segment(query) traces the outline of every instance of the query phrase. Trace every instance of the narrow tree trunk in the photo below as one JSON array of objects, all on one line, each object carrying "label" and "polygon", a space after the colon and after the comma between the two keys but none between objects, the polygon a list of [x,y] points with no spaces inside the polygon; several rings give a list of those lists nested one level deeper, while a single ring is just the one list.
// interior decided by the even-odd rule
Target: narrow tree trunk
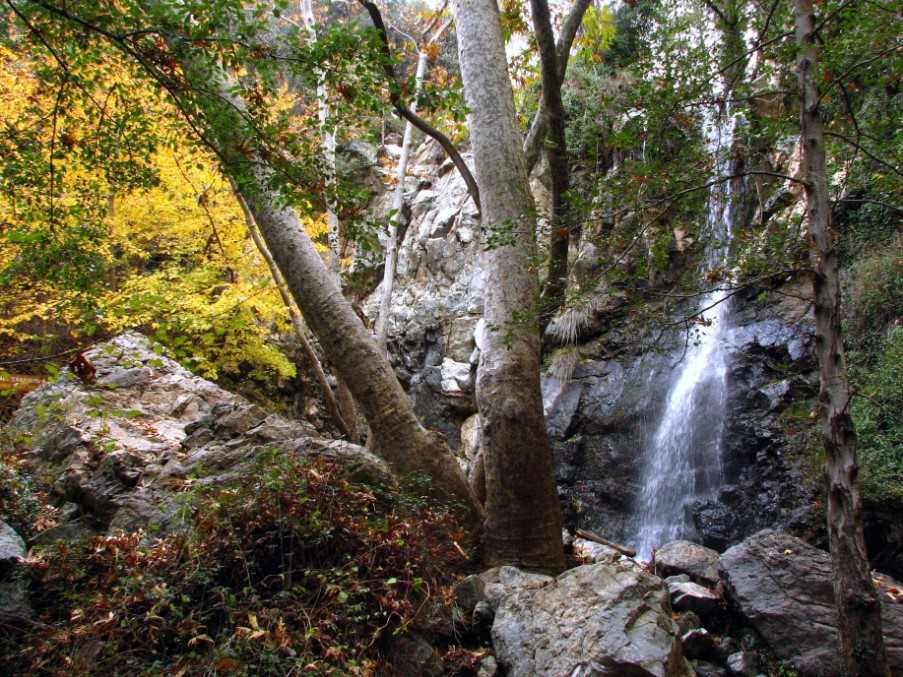
[{"label": "narrow tree trunk", "polygon": [[880,601],[871,579],[861,520],[861,501],[857,485],[856,438],[849,410],[851,392],[848,384],[844,349],[841,334],[841,295],[836,236],[831,227],[831,216],[826,177],[824,135],[819,113],[819,96],[816,85],[815,19],[812,0],[795,0],[795,15],[798,50],[797,64],[801,104],[801,139],[807,210],[806,218],[811,240],[811,254],[814,271],[814,308],[816,327],[816,347],[820,373],[819,411],[826,457],[828,488],[827,522],[833,569],[833,580],[842,662],[846,677],[886,677],[890,674],[883,643]]},{"label": "narrow tree trunk", "polygon": [[542,104],[547,112],[549,142],[545,147],[550,166],[552,206],[549,251],[548,272],[540,310],[540,327],[541,333],[564,302],[567,285],[568,257],[571,232],[568,195],[570,181],[565,132],[565,114],[561,96],[561,78],[547,0],[530,0],[531,14],[540,54],[542,81]]},{"label": "narrow tree trunk", "polygon": [[[566,73],[571,48],[583,18],[593,0],[576,0],[563,25],[556,46],[558,69],[558,81],[563,83]],[[549,112],[544,97],[540,102],[540,106],[533,118],[527,134],[523,143],[523,148],[526,158],[526,165],[528,174],[532,170],[540,156],[549,126]]]},{"label": "narrow tree trunk", "polygon": [[[317,84],[316,91],[323,157],[326,170],[326,189],[324,195],[327,211],[327,239],[333,258],[330,265],[338,272],[340,266],[342,248],[339,231],[340,227],[334,196],[336,185],[336,130],[328,128],[329,116],[328,93],[325,84],[325,74],[317,68]],[[300,0],[299,6],[304,26],[311,42],[317,42],[316,26],[316,20],[310,0]]]},{"label": "narrow tree trunk", "polygon": [[242,209],[249,233],[257,248],[267,265],[285,306],[288,310],[295,334],[305,356],[313,371],[328,412],[330,416],[345,436],[351,439],[353,435],[342,415],[337,401],[307,331],[302,318],[292,298],[282,275],[259,233],[250,210],[241,195],[236,191],[236,196]]},{"label": "narrow tree trunk", "polygon": [[[385,350],[387,343],[388,321],[391,308],[391,298],[394,286],[398,251],[398,225],[404,201],[404,186],[412,143],[414,126],[410,121],[406,121],[401,152],[396,171],[396,183],[392,205],[392,215],[389,222],[386,245],[386,253],[379,312],[376,323],[377,343]],[[410,107],[416,114],[416,99],[422,88],[428,64],[428,55],[425,48],[420,50],[415,78],[415,94]]]},{"label": "narrow tree trunk", "polygon": [[483,343],[478,371],[476,396],[482,423],[486,485],[486,517],[484,539],[489,564],[512,564],[534,569],[559,570],[565,566],[561,538],[561,516],[553,474],[552,456],[543,413],[539,379],[540,344],[535,315],[538,289],[534,209],[515,114],[498,9],[495,0],[456,0],[452,3],[457,29],[460,60],[478,185],[480,190],[484,228],[501,232],[503,244],[487,252],[484,315],[489,330]]}]

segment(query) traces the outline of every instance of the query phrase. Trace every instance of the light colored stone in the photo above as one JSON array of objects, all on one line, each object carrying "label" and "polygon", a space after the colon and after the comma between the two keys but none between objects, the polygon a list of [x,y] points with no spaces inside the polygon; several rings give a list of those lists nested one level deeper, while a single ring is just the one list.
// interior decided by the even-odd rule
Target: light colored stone
[{"label": "light colored stone", "polygon": [[666,577],[682,574],[688,574],[693,581],[714,585],[719,581],[717,569],[719,553],[713,549],[685,540],[678,540],[667,543],[655,551],[655,571],[659,576]]},{"label": "light colored stone", "polygon": [[657,677],[689,677],[693,672],[683,656],[676,625],[670,617],[667,591],[660,579],[644,572],[632,564],[624,562],[617,564],[596,564],[577,567],[552,580],[532,579],[531,583],[504,595],[498,605],[492,629],[495,656],[510,677],[531,677],[539,675],[647,675]]}]

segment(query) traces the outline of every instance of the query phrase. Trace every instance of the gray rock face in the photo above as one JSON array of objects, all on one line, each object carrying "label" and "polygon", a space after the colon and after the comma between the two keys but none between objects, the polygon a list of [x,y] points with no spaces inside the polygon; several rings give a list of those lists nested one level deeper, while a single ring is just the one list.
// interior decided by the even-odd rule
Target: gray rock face
[{"label": "gray rock face", "polygon": [[[728,596],[747,620],[760,634],[776,657],[789,662],[804,677],[830,677],[840,674],[837,646],[836,618],[833,601],[831,555],[787,534],[776,532],[762,532],[727,550],[720,558],[720,570]],[[903,675],[903,606],[883,597],[883,620],[886,647],[893,675]]]},{"label": "gray rock face", "polygon": [[[277,416],[192,374],[162,354],[162,349],[141,335],[130,331],[85,353],[97,370],[97,385],[86,385],[68,373],[27,395],[10,423],[15,434],[29,444],[35,471],[55,478],[52,498],[72,504],[67,514],[78,518],[78,529],[167,529],[175,513],[174,494],[186,485],[215,483],[244,472],[260,450],[274,447],[315,459],[324,459],[342,466],[354,480],[391,482],[391,474],[384,462],[362,448],[346,442],[320,438],[311,425]],[[61,537],[71,532],[66,521],[55,529]]]},{"label": "gray rock face", "polygon": [[19,561],[25,557],[27,552],[25,542],[14,529],[0,519],[0,625],[14,625],[32,616],[32,610],[28,596],[26,582],[17,567]]},{"label": "gray rock face", "polygon": [[26,546],[24,541],[15,530],[4,521],[0,520],[0,571],[14,567],[17,561],[25,557],[26,553]]},{"label": "gray rock face", "polygon": [[719,555],[717,551],[698,544],[682,540],[678,540],[665,544],[655,552],[655,571],[657,575],[664,577],[685,574],[697,582],[714,585],[719,581],[717,566]]},{"label": "gray rock face", "polygon": [[667,592],[659,579],[646,573],[631,563],[597,564],[578,567],[547,581],[532,580],[537,586],[522,587],[504,596],[499,603],[492,629],[492,637],[495,655],[510,677],[532,677],[538,675],[602,676],[607,675],[671,677],[690,676],[692,672],[682,653],[676,625],[670,617]]}]

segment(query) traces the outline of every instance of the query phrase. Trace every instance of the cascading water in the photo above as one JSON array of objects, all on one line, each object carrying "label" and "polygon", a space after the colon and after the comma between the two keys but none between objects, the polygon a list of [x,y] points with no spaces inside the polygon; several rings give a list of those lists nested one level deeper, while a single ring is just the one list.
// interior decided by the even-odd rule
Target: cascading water
[{"label": "cascading water", "polygon": [[[646,446],[642,489],[637,517],[636,541],[639,557],[649,559],[654,549],[669,541],[680,538],[693,538],[694,531],[688,510],[695,501],[712,497],[723,482],[721,455],[727,393],[726,344],[730,337],[729,304],[726,290],[718,289],[703,296],[698,311],[698,335],[688,337],[688,344],[671,382],[664,408],[655,431]],[[714,184],[710,191],[706,226],[710,244],[707,251],[706,266],[709,270],[726,267],[732,227],[731,202],[731,181]],[[724,111],[710,126],[709,145],[715,159],[714,176],[720,178],[731,174],[731,150],[736,122],[729,111]]]}]

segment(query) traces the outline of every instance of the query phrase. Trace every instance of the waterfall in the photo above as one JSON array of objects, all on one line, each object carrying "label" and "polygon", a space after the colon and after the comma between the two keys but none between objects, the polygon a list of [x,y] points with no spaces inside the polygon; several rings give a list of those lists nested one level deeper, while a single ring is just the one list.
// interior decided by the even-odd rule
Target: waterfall
[{"label": "waterfall", "polygon": [[[636,542],[639,556],[648,560],[654,549],[669,541],[681,538],[693,539],[695,532],[688,511],[695,501],[712,497],[723,482],[721,450],[725,424],[727,391],[727,367],[726,344],[730,336],[730,316],[727,292],[721,288],[703,295],[697,311],[701,311],[698,324],[675,355],[675,359],[682,357],[671,380],[662,413],[654,433],[646,443],[642,487],[637,514]],[[709,239],[706,261],[707,271],[726,266],[732,231],[731,181],[722,181],[710,189],[706,227]],[[729,110],[725,110],[707,125],[709,147],[715,159],[714,179],[731,174],[732,164],[730,154],[736,123]]]}]

